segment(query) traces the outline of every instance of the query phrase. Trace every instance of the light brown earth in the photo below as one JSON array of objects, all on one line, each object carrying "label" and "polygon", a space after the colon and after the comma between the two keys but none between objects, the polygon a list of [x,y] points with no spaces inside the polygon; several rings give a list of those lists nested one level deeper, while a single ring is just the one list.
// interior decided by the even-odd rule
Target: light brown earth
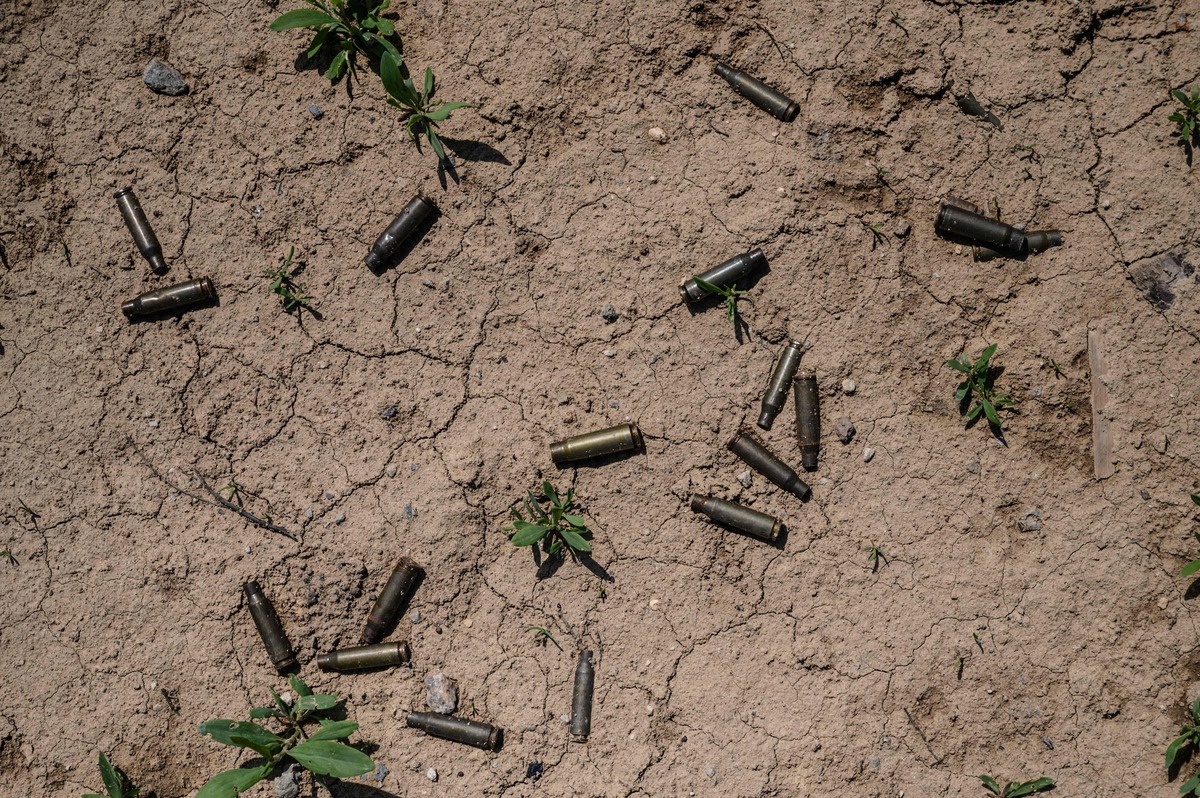
[{"label": "light brown earth", "polygon": [[[355,96],[294,64],[308,37],[266,28],[280,10],[262,2],[10,3],[0,16],[0,222],[8,266],[0,268],[0,542],[17,560],[0,566],[0,793],[67,797],[99,788],[98,751],[162,797],[186,797],[239,757],[195,732],[204,719],[240,714],[280,686],[245,611],[240,584],[256,578],[275,601],[313,684],[341,692],[388,773],[382,782],[346,782],[336,795],[982,796],[978,773],[1011,779],[1053,776],[1060,796],[1172,796],[1161,756],[1200,685],[1196,592],[1177,570],[1200,552],[1190,492],[1200,488],[1200,309],[1197,178],[1175,136],[1168,92],[1200,78],[1199,3],[712,3],[402,2],[394,8],[410,65],[435,67],[445,98],[479,102],[444,125],[462,183],[440,179],[430,152],[417,153],[369,71]],[[826,440],[807,506],[756,478],[746,490],[724,441],[753,419],[774,354],[788,337],[805,338],[820,381]],[[575,488],[590,512],[606,583],[572,561],[544,580],[501,530],[509,503],[545,476]],[[407,552],[429,573],[398,633],[414,650],[413,669],[335,678],[315,671],[313,653],[353,642],[392,564]],[[979,263],[932,232],[937,201],[947,191],[1000,206],[1005,220],[1064,230],[1066,245],[1026,260]],[[423,675],[441,669],[458,680],[464,713],[505,727],[508,743],[497,755],[422,737],[401,725],[407,708],[423,708]],[[675,290],[682,278],[759,245],[772,263],[743,306],[753,334],[739,345],[719,307],[688,313]],[[962,428],[945,359],[999,343],[1000,385],[1018,400],[1003,449],[983,427]],[[374,276],[360,261],[380,229],[418,189],[440,204],[442,217],[398,268]],[[646,432],[645,454],[557,473],[547,457],[551,440],[629,419]],[[785,518],[791,533],[779,549],[711,525],[684,506],[693,490],[738,499]],[[151,323],[127,324],[118,303],[150,288],[205,274],[216,280],[221,304]],[[1105,340],[1116,474],[1094,479],[1086,337],[1095,328]],[[764,115],[711,74],[710,52],[764,78],[802,102],[794,126]],[[196,471],[217,487],[235,478],[297,543],[179,494],[147,467],[194,493]],[[566,742],[574,647],[584,639],[598,654],[594,735],[586,746]],[[167,251],[169,274],[150,275],[115,210],[111,192],[128,184],[140,197]],[[261,274],[295,245],[322,319],[285,315]],[[193,87],[181,98],[151,94],[141,72],[153,56],[170,61]],[[953,96],[968,89],[1003,120],[1003,131],[960,111]],[[795,462],[790,408],[764,440]],[[528,625],[549,627],[565,650],[535,645]],[[842,414],[859,429],[848,447],[832,435]],[[890,560],[873,574],[863,547],[880,545]]]}]

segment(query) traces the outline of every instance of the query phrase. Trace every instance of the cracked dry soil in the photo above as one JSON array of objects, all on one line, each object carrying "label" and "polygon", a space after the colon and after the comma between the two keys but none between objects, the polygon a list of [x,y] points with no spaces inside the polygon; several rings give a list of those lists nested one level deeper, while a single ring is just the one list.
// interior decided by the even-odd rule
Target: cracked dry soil
[{"label": "cracked dry soil", "polygon": [[[295,62],[306,37],[267,30],[278,10],[258,0],[142,4],[14,1],[0,17],[0,222],[8,265],[0,266],[0,515],[15,565],[0,562],[0,793],[69,796],[98,787],[98,750],[159,796],[185,797],[238,756],[195,733],[201,720],[238,715],[278,684],[243,606],[240,583],[257,578],[275,602],[313,684],[339,691],[390,772],[382,782],[345,782],[338,795],[696,795],[980,796],[978,772],[1013,779],[1052,775],[1062,796],[1168,795],[1161,754],[1200,684],[1196,604],[1177,568],[1197,554],[1189,493],[1200,480],[1196,176],[1173,137],[1168,90],[1200,80],[1200,34],[1178,24],[1197,2],[820,3],[473,3],[409,0],[394,7],[410,64],[434,66],[446,97],[481,103],[443,126],[462,180],[442,185],[430,155],[416,153],[369,73],[353,98]],[[775,353],[788,337],[805,338],[821,382],[826,441],[812,501],[805,506],[756,478],[744,489],[724,441],[753,418]],[[501,531],[509,502],[545,475],[574,487],[596,520],[596,554],[611,583],[570,562],[544,581]],[[355,642],[374,592],[403,553],[429,573],[397,635],[411,640],[416,667],[348,677],[317,673],[314,652]],[[1001,205],[1005,220],[1064,230],[1066,245],[1024,261],[978,263],[931,231],[937,199],[947,192]],[[752,339],[739,346],[718,307],[689,314],[675,291],[681,278],[758,245],[772,263],[745,306]],[[982,429],[961,429],[945,359],[999,342],[1000,385],[1018,400],[1003,449]],[[507,746],[494,755],[418,736],[400,724],[435,669],[458,680],[463,713],[507,728]],[[556,473],[546,453],[552,439],[633,418],[647,435],[646,454]],[[417,189],[438,201],[442,217],[399,267],[376,277],[360,261],[374,237]],[[710,491],[784,517],[791,533],[780,549],[717,528],[685,509],[691,491]],[[118,303],[148,288],[207,274],[217,282],[221,305],[150,323],[126,324]],[[1116,474],[1093,478],[1087,331],[1104,334]],[[296,543],[167,488],[137,453],[180,487],[236,478]],[[801,100],[797,123],[785,126],[751,106],[710,73],[713,52]],[[574,645],[584,639],[598,654],[595,731],[587,746],[566,743]],[[295,244],[323,319],[286,316],[260,274]],[[150,276],[111,202],[112,191],[133,185],[166,249],[170,273]],[[151,95],[140,76],[151,57],[167,58],[193,87],[181,98]],[[959,111],[954,94],[968,90],[1002,119],[1003,130]],[[789,409],[765,441],[795,461]],[[526,625],[548,626],[567,650],[535,646]],[[832,420],[847,415],[859,431],[849,447],[835,440]],[[872,574],[862,548],[875,544],[891,561]],[[874,249],[867,222],[889,234]]]}]

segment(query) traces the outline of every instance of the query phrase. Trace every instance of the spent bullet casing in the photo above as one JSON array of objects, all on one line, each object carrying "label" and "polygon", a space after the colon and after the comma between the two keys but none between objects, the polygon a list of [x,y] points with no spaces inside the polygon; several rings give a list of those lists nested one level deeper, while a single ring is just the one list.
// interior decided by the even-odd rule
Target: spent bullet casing
[{"label": "spent bullet casing", "polygon": [[1028,254],[1029,248],[1024,231],[1008,224],[952,204],[942,203],[935,224],[936,231],[943,235],[950,235],[969,240],[979,245],[1004,252],[1022,256]]},{"label": "spent bullet casing", "polygon": [[341,649],[318,655],[316,663],[320,670],[340,672],[389,667],[406,664],[411,661],[411,650],[406,642],[386,642]]},{"label": "spent bullet casing", "polygon": [[162,272],[167,270],[162,248],[140,204],[131,188],[125,188],[114,194],[118,208],[130,232],[141,255],[148,261],[155,272]]},{"label": "spent bullet casing", "polygon": [[424,730],[429,735],[446,739],[487,750],[496,751],[501,744],[503,739],[503,730],[489,724],[477,721],[472,721],[432,712],[409,712],[406,719],[407,726]]},{"label": "spent bullet casing", "polygon": [[[1029,254],[1037,254],[1050,248],[1062,245],[1063,241],[1061,232],[1057,230],[1024,232]],[[943,199],[943,204],[963,209],[979,215],[985,215],[983,209],[968,200],[952,195],[946,195]],[[1004,256],[1001,252],[985,246],[975,245],[972,248],[973,260],[977,262],[986,262]]]},{"label": "spent bullet casing", "polygon": [[740,94],[762,109],[784,122],[792,122],[799,113],[799,105],[784,94],[742,71],[718,62],[714,68],[715,73],[724,79]]},{"label": "spent bullet casing", "polygon": [[820,424],[819,399],[816,378],[813,372],[806,370],[797,375],[793,385],[796,419],[796,435],[802,458],[802,466],[807,470],[817,469],[820,444]]},{"label": "spent bullet casing", "polygon": [[692,494],[689,507],[695,512],[702,513],[714,521],[721,523],[750,535],[769,542],[776,542],[784,527],[779,520],[769,515],[733,502],[710,496],[706,497],[698,494]]},{"label": "spent bullet casing", "polygon": [[402,210],[373,244],[364,261],[370,269],[377,270],[395,256],[405,242],[415,235],[425,221],[436,209],[434,202],[418,194]]},{"label": "spent bullet casing", "polygon": [[573,436],[550,445],[551,460],[556,464],[560,464],[643,448],[644,444],[643,435],[636,424],[626,423],[601,430]]},{"label": "spent bullet casing", "polygon": [[767,389],[762,399],[761,412],[757,423],[763,430],[770,430],[776,417],[785,406],[790,386],[800,362],[804,347],[799,341],[790,341],[779,354],[769,379]]},{"label": "spent bullet casing", "polygon": [[397,564],[370,612],[362,636],[363,641],[369,644],[378,642],[392,630],[403,612],[424,575],[423,569],[414,561],[404,556]]},{"label": "spent bullet casing", "polygon": [[749,252],[732,257],[719,265],[689,279],[679,286],[679,290],[685,302],[689,304],[700,300],[709,295],[708,291],[700,287],[697,278],[716,286],[721,287],[732,285],[747,275],[766,266],[766,258],[761,249],[757,248]]},{"label": "spent bullet casing", "polygon": [[573,690],[570,726],[570,734],[575,741],[584,743],[590,735],[595,674],[590,650],[585,650],[581,653],[575,674]]},{"label": "spent bullet casing", "polygon": [[748,432],[739,432],[728,442],[727,447],[746,463],[776,485],[807,502],[811,495],[811,489],[792,468],[767,449],[764,445]]},{"label": "spent bullet casing", "polygon": [[121,309],[127,318],[149,316],[213,300],[217,297],[212,279],[205,277],[146,292],[122,304]]},{"label": "spent bullet casing", "polygon": [[247,599],[247,607],[273,664],[280,673],[286,673],[296,668],[298,664],[294,651],[271,602],[265,596],[257,582],[252,581],[244,584],[243,588]]}]

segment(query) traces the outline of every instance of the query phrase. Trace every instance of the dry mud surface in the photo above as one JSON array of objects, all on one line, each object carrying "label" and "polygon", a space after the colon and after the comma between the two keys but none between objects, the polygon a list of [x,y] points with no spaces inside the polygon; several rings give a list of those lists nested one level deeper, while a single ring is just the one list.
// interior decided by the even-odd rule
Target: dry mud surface
[{"label": "dry mud surface", "polygon": [[[275,602],[313,684],[341,692],[388,775],[337,787],[342,796],[463,795],[981,796],[977,774],[1058,780],[1058,796],[1172,795],[1161,754],[1200,687],[1197,606],[1178,568],[1198,553],[1190,492],[1200,485],[1198,181],[1174,135],[1168,91],[1200,79],[1200,35],[1178,22],[1200,4],[1089,2],[510,3],[400,2],[395,8],[409,64],[436,69],[446,98],[479,102],[444,125],[460,183],[415,150],[370,72],[354,96],[295,63],[308,37],[266,28],[279,10],[264,2],[10,3],[0,16],[0,219],[7,264],[0,267],[0,518],[15,565],[0,562],[0,793],[68,796],[99,787],[95,756],[103,750],[141,786],[182,798],[239,757],[196,733],[199,721],[243,712],[279,684],[246,613],[239,586],[256,578]],[[756,478],[746,489],[724,441],[753,419],[774,354],[789,337],[805,339],[822,387],[825,447],[807,506]],[[596,560],[611,582],[570,561],[545,580],[501,532],[509,502],[546,475],[577,490],[596,525]],[[315,652],[355,642],[374,593],[403,553],[429,573],[396,637],[412,641],[414,668],[337,678],[315,671]],[[948,191],[1000,206],[1006,220],[1065,231],[1066,245],[1032,258],[980,264],[932,232],[936,201]],[[1007,419],[1008,448],[959,421],[946,359],[993,343],[1019,411]],[[407,708],[424,708],[423,675],[440,669],[458,680],[464,713],[507,728],[507,745],[496,755],[423,737],[401,726]],[[675,290],[682,278],[757,245],[771,260],[744,309],[752,333],[739,344],[719,307],[688,313]],[[360,261],[381,228],[418,189],[441,205],[440,220],[398,267],[375,276]],[[646,432],[645,454],[557,472],[547,457],[551,440],[629,419]],[[709,524],[684,506],[693,490],[737,499],[786,519],[788,540],[775,548]],[[127,324],[118,303],[149,288],[208,274],[221,304],[150,323]],[[1104,338],[1116,473],[1099,482],[1092,473],[1088,331]],[[792,125],[762,114],[711,74],[710,52],[765,78],[802,102]],[[584,641],[598,652],[594,736],[586,746],[566,742],[574,648]],[[135,188],[165,247],[170,273],[151,276],[115,210],[113,190]],[[285,315],[260,273],[296,246],[321,319]],[[189,493],[236,478],[295,542],[164,485],[150,468]],[[169,60],[192,86],[179,98],[149,93],[141,72],[152,57]],[[1002,119],[1002,130],[962,112],[953,97],[968,90]],[[789,408],[765,441],[796,461]],[[528,625],[548,627],[565,649],[535,646]],[[873,574],[863,546],[880,545],[891,560]],[[842,414],[859,429],[847,447],[832,432]]]}]

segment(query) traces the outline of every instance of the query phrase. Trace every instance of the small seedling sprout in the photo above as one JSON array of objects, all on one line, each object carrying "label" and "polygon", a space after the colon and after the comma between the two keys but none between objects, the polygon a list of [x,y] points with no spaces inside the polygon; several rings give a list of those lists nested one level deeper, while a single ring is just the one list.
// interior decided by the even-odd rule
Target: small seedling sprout
[{"label": "small seedling sprout", "polygon": [[992,344],[986,348],[973,364],[967,357],[965,353],[954,359],[947,361],[946,365],[964,376],[957,388],[955,398],[964,412],[963,417],[964,424],[969,427],[983,414],[998,437],[1002,432],[1002,425],[998,410],[1015,407],[1015,402],[1009,395],[996,393],[994,384],[995,376],[990,364],[998,345]]},{"label": "small seedling sprout", "polygon": [[100,752],[98,765],[104,789],[104,794],[90,793],[83,794],[82,798],[135,798],[141,791],[130,784],[124,774],[111,764],[105,754]]},{"label": "small seedling sprout", "polygon": [[447,120],[453,111],[463,108],[476,108],[474,104],[463,102],[442,102],[434,99],[436,88],[434,73],[428,67],[425,71],[423,89],[418,91],[411,78],[405,78],[400,69],[401,59],[390,53],[385,53],[382,58],[380,75],[388,95],[388,103],[404,112],[408,131],[415,145],[420,149],[420,134],[425,136],[440,162],[446,162],[447,158],[443,145],[435,131],[439,122]]},{"label": "small seedling sprout", "polygon": [[1001,788],[997,780],[990,775],[978,775],[984,786],[992,793],[999,798],[1021,798],[1053,788],[1056,784],[1052,778],[1042,777],[1026,782],[1009,782],[1005,787]]},{"label": "small seedling sprout", "polygon": [[390,39],[395,32],[393,23],[381,15],[391,6],[389,0],[304,0],[310,7],[289,11],[274,20],[269,27],[274,31],[282,31],[298,28],[306,28],[316,31],[305,55],[311,59],[327,44],[337,50],[324,77],[334,82],[348,72],[351,78],[356,78],[357,55],[361,55],[369,59],[381,59],[385,54],[401,60],[400,53]]},{"label": "small seedling sprout", "polygon": [[860,223],[871,233],[872,237],[871,250],[875,250],[878,245],[888,243],[887,235],[881,231],[882,223],[870,223],[860,220]]},{"label": "small seedling sprout", "polygon": [[560,651],[564,650],[554,637],[552,633],[547,628],[531,625],[527,625],[525,631],[533,631],[534,643],[545,647],[548,642],[553,643]]},{"label": "small seedling sprout", "polygon": [[[1200,747],[1200,697],[1191,706],[1189,712],[1190,723],[1181,724],[1179,735],[1168,746],[1165,753],[1165,766],[1169,775],[1173,775],[1175,768],[1190,758]],[[1186,796],[1200,795],[1200,771],[1197,771],[1180,789],[1181,794]]]},{"label": "small seedling sprout", "polygon": [[1170,121],[1176,123],[1178,129],[1177,134],[1184,145],[1190,148],[1195,137],[1200,128],[1200,86],[1194,86],[1190,95],[1181,89],[1176,89],[1171,92],[1172,96],[1182,104],[1183,108],[1173,113],[1168,117]]},{"label": "small seedling sprout", "polygon": [[[698,287],[705,291],[722,298],[722,305],[726,310],[727,317],[730,323],[736,327],[739,316],[738,301],[746,297],[748,291],[737,289],[736,285],[724,286],[719,286],[698,277],[693,277]],[[753,302],[747,297],[746,301]]]},{"label": "small seedling sprout", "polygon": [[303,290],[293,279],[301,269],[291,269],[295,252],[294,247],[291,247],[281,266],[276,269],[267,269],[263,271],[263,276],[272,280],[270,290],[281,297],[283,309],[289,313],[299,308],[310,309],[312,300],[304,294]]},{"label": "small seedling sprout", "polygon": [[[561,496],[549,481],[544,481],[541,486],[542,496],[537,498],[532,491],[526,491],[526,496],[509,507],[514,520],[504,531],[511,532],[510,541],[517,547],[536,546],[540,543],[546,555],[554,555],[566,549],[574,554],[588,554],[592,549],[589,539],[593,536],[583,517],[577,514],[573,489],[569,489]],[[517,508],[518,502],[526,510],[524,515]]]},{"label": "small seedling sprout", "polygon": [[872,545],[863,548],[868,554],[868,562],[870,565],[872,573],[877,573],[881,565],[886,565],[889,560],[881,547]]},{"label": "small seedling sprout", "polygon": [[[1180,577],[1188,577],[1200,570],[1200,559],[1195,559],[1184,565],[1180,573]],[[1200,506],[1200,495],[1196,494],[1189,494],[1193,503]],[[1198,543],[1200,543],[1200,531],[1196,531],[1194,535]]]}]

